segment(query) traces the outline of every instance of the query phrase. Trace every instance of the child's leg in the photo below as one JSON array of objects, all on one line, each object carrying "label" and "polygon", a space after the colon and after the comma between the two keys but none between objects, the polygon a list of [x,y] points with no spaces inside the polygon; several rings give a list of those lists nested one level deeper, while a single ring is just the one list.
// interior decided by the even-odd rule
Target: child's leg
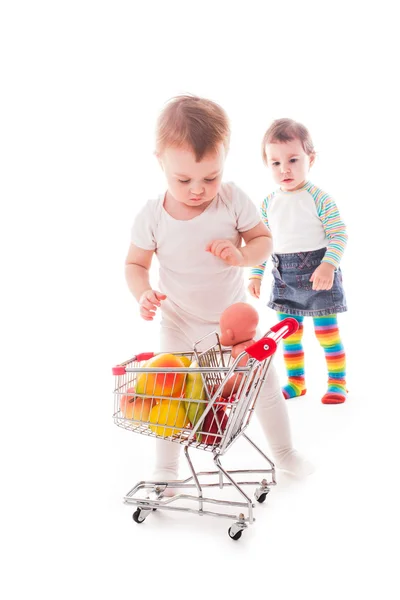
[{"label": "child's leg", "polygon": [[322,397],[322,402],[326,404],[336,404],[343,403],[346,398],[346,362],[344,349],[341,341],[337,323],[337,314],[331,314],[331,315],[313,318],[316,337],[324,350],[328,372],[328,388],[327,393]]},{"label": "child's leg", "polygon": [[[216,331],[218,327],[218,323],[189,323],[182,320],[178,315],[174,314],[172,320],[164,316],[162,321],[160,333],[160,350],[163,352],[191,352],[193,349],[193,342],[199,340],[211,332]],[[179,474],[180,444],[157,438],[156,440],[156,459],[153,479],[158,480],[177,480]],[[167,488],[164,493],[165,496],[171,496],[180,492],[176,489]]]},{"label": "child's leg", "polygon": [[[179,444],[158,438],[155,441],[156,456],[153,477],[154,480],[173,480],[178,478],[180,454],[181,449]],[[171,324],[171,326],[162,326],[160,334],[160,352],[178,352],[192,349],[191,345],[182,332]],[[176,492],[167,488],[165,495],[172,495]]]},{"label": "child's leg", "polygon": [[256,405],[256,413],[268,442],[271,449],[273,459],[277,467],[300,477],[310,474],[313,470],[312,465],[305,459],[293,448],[288,415],[286,404],[281,391],[279,380],[273,365],[270,365],[266,380],[260,392]]},{"label": "child's leg", "polygon": [[162,480],[177,479],[179,470],[180,448],[179,444],[157,438],[156,441],[156,458],[153,477],[156,480]]},{"label": "child's leg", "polygon": [[301,396],[306,393],[304,374],[304,355],[302,343],[303,329],[303,323],[304,317],[284,314],[278,312],[277,314],[280,321],[290,316],[298,321],[299,325],[298,331],[282,341],[283,347],[283,355],[288,377],[288,384],[282,388],[282,393],[286,399]]}]

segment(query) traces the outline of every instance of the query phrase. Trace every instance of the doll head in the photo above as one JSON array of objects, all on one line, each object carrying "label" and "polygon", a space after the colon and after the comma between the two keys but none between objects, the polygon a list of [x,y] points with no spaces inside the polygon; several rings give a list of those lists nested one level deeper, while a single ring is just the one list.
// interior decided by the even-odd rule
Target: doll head
[{"label": "doll head", "polygon": [[234,346],[253,339],[256,334],[256,330],[259,320],[258,312],[249,304],[240,302],[232,305],[223,312],[220,318],[220,341],[223,346]]}]

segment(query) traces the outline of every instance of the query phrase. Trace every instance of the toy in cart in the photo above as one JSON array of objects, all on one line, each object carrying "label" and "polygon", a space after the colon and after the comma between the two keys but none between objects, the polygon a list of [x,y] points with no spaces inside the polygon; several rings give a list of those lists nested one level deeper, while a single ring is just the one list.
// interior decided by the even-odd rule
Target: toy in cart
[{"label": "toy in cart", "polygon": [[[242,486],[255,485],[255,500],[260,503],[264,502],[271,486],[276,485],[274,464],[245,433],[251,419],[258,396],[279,341],[293,334],[299,328],[296,319],[288,318],[274,326],[259,341],[249,340],[244,344],[234,346],[234,351],[222,347],[221,342],[227,344],[226,336],[221,339],[216,332],[195,343],[192,352],[146,353],[140,354],[114,368],[115,383],[114,400],[114,421],[117,426],[150,437],[159,437],[182,445],[192,475],[183,481],[140,481],[126,495],[123,500],[138,507],[132,517],[136,523],[142,523],[152,511],[157,509],[181,511],[227,518],[234,521],[227,532],[234,541],[240,538],[244,529],[254,521],[253,512],[255,505]],[[222,467],[221,458],[241,435],[265,459],[268,468],[252,470],[226,470]],[[195,472],[190,454],[192,448],[210,452],[217,470],[208,472]],[[207,488],[233,486],[243,498],[242,502],[223,500],[204,495]],[[239,512],[235,514],[205,510],[205,504],[224,505]],[[256,481],[235,481],[234,476],[251,473],[264,476]],[[200,483],[204,476],[217,476],[218,481],[214,483]],[[164,493],[168,489],[177,489],[177,494],[169,497]],[[183,505],[189,501],[195,504],[194,509]]]}]

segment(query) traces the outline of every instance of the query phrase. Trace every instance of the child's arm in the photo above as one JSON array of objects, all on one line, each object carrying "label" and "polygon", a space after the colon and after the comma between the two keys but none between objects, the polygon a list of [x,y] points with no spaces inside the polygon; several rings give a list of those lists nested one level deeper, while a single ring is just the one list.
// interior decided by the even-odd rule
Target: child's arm
[{"label": "child's arm", "polygon": [[242,237],[246,245],[240,249],[244,257],[245,261],[242,266],[248,267],[265,262],[271,254],[272,250],[272,236],[270,231],[262,221],[255,227],[247,231],[242,233]]},{"label": "child's arm", "polygon": [[329,242],[327,248],[323,261],[331,265],[337,269],[341,260],[346,247],[348,238],[346,226],[341,217],[337,206],[334,200],[325,193],[318,206],[318,215],[323,225],[326,236]]},{"label": "child's arm", "polygon": [[[265,270],[267,261],[266,260],[261,264],[256,265],[258,266],[253,266],[250,271],[248,290],[251,296],[258,299],[260,297],[260,293],[261,285]],[[270,200],[274,195],[274,192],[266,197],[263,201],[261,205],[261,216],[263,222],[266,226],[269,233],[270,231],[267,212],[268,208],[268,204]]]},{"label": "child's arm", "polygon": [[265,270],[267,261],[264,261],[263,263],[251,268],[249,278],[248,290],[251,296],[258,299],[260,296],[261,285]]},{"label": "child's arm", "polygon": [[165,299],[166,295],[152,289],[150,284],[149,275],[149,271],[154,251],[152,250],[145,250],[136,246],[131,243],[125,263],[125,275],[128,286],[131,292],[138,302],[140,307],[140,315],[145,320],[153,320],[156,310],[160,305],[161,301]]},{"label": "child's arm", "polygon": [[258,225],[251,229],[241,233],[245,245],[238,249],[230,240],[215,240],[208,245],[205,249],[228,264],[234,266],[248,267],[262,262],[271,254],[272,248],[272,238],[271,234],[264,224],[260,221]]},{"label": "child's arm", "polygon": [[332,288],[334,279],[334,272],[338,267],[346,246],[348,237],[346,227],[339,213],[336,203],[333,198],[318,188],[315,188],[312,192],[317,209],[318,215],[322,223],[328,243],[326,253],[321,263],[313,273],[310,280],[313,283],[312,290],[328,290]]},{"label": "child's arm", "polygon": [[258,299],[260,296],[261,283],[261,279],[250,278],[248,288],[248,290],[251,296]]},{"label": "child's arm", "polygon": [[315,269],[310,278],[309,281],[313,283],[312,289],[316,291],[324,290],[328,290],[332,288],[334,280],[334,276],[335,268],[331,263],[327,262],[321,262],[321,264]]},{"label": "child's arm", "polygon": [[251,296],[258,298],[260,297],[260,291],[261,287],[262,279],[264,275],[266,265],[266,261],[256,267],[251,268],[250,272],[248,290]]}]

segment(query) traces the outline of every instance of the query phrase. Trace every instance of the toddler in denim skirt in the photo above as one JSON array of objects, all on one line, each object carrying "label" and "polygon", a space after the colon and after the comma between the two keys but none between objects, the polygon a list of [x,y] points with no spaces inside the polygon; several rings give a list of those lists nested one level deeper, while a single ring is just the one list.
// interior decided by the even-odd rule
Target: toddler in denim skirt
[{"label": "toddler in denim skirt", "polygon": [[[272,171],[273,180],[281,187],[263,201],[261,211],[263,220],[272,233],[274,250],[272,257],[274,281],[268,306],[277,311],[278,318],[282,319],[289,315],[297,319],[299,328],[297,332],[283,341],[284,359],[288,375],[288,384],[282,389],[285,399],[306,394],[302,340],[304,315],[313,317],[316,338],[324,349],[328,373],[328,388],[322,399],[323,404],[342,404],[346,398],[346,371],[345,354],[338,329],[337,314],[347,310],[346,301],[342,283],[342,274],[339,266],[347,241],[346,228],[333,198],[308,180],[309,171],[315,160],[316,155],[310,134],[304,126],[290,119],[280,119],[273,122],[265,134],[262,146],[263,160]],[[249,293],[259,299],[261,283],[266,263],[251,269]]]}]

